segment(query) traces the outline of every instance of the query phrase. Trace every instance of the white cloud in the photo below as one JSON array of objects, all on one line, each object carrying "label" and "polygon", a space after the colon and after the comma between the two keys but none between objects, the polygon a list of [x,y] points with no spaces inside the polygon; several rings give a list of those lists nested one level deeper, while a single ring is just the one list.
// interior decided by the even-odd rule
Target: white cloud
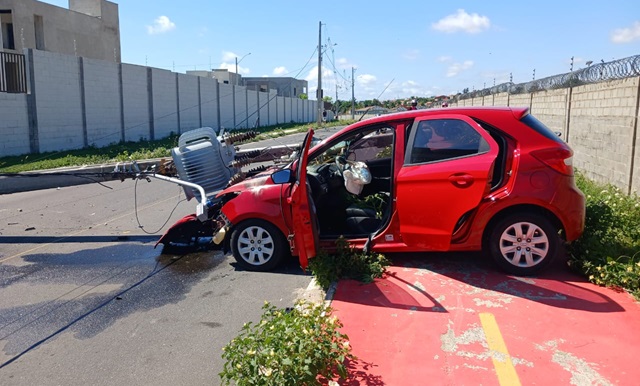
[{"label": "white cloud", "polygon": [[485,16],[481,16],[476,13],[470,14],[466,13],[464,9],[458,9],[456,13],[445,17],[432,25],[432,29],[442,32],[449,33],[453,33],[461,31],[472,34],[480,33],[484,30],[488,29],[491,25],[489,18]]},{"label": "white cloud", "polygon": [[452,63],[447,70],[446,76],[449,77],[453,77],[459,74],[459,73],[472,67],[474,63],[470,60],[467,60],[462,63]]},{"label": "white cloud", "polygon": [[288,73],[288,71],[285,66],[280,66],[273,69],[273,75],[281,76]]},{"label": "white cloud", "polygon": [[452,61],[452,57],[448,56],[441,56],[436,59],[436,60],[440,62],[448,62]]},{"label": "white cloud", "polygon": [[170,20],[167,16],[161,16],[154,20],[154,25],[146,26],[148,34],[151,35],[165,33],[174,30],[176,27],[175,23]]},{"label": "white cloud", "polygon": [[636,40],[640,40],[640,21],[636,21],[631,27],[626,28],[622,28],[614,30],[611,35],[611,40],[613,43],[620,44],[629,43]]},{"label": "white cloud", "polygon": [[362,85],[367,86],[377,81],[377,77],[373,75],[369,74],[361,74],[363,75],[358,75],[356,78],[359,84]]}]

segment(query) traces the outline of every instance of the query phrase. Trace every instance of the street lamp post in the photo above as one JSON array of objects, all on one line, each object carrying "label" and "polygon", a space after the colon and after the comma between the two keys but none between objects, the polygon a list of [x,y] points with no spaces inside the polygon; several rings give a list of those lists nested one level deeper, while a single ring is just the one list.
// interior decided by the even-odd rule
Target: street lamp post
[{"label": "street lamp post", "polygon": [[238,64],[247,56],[251,54],[250,52],[240,58],[240,60],[239,61],[237,55],[235,58],[235,67],[236,79],[235,84],[238,85]]}]

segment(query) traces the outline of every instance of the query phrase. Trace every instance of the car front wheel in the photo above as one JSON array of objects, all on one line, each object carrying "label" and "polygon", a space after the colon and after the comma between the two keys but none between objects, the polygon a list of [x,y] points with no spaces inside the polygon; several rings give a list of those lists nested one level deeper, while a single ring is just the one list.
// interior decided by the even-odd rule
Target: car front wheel
[{"label": "car front wheel", "polygon": [[509,273],[524,276],[536,274],[549,265],[557,256],[560,252],[560,239],[557,231],[550,221],[540,215],[527,213],[511,215],[499,221],[493,229],[489,237],[489,251],[492,257],[499,267]]},{"label": "car front wheel", "polygon": [[266,221],[254,219],[244,221],[236,226],[232,232],[231,237],[231,250],[235,259],[240,266],[248,270],[257,271],[268,271],[276,267],[284,258],[288,253],[288,249],[284,237],[278,228]]}]

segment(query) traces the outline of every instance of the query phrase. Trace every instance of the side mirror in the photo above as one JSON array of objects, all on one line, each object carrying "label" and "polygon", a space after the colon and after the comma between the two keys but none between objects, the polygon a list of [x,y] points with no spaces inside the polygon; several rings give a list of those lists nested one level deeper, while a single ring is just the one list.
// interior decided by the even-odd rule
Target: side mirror
[{"label": "side mirror", "polygon": [[271,178],[275,184],[285,184],[291,182],[292,175],[290,169],[284,169],[276,172],[271,175]]}]

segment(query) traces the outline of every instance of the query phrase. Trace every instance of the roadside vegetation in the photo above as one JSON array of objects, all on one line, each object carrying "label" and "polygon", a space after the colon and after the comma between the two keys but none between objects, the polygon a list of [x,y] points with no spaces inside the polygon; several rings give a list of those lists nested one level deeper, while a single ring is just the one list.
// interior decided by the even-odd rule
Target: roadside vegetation
[{"label": "roadside vegetation", "polygon": [[[68,167],[100,164],[168,157],[172,148],[178,145],[178,135],[172,135],[164,139],[152,141],[141,140],[137,142],[125,142],[99,148],[95,147],[74,150],[4,157],[0,157],[0,173],[15,173]],[[279,137],[294,133],[305,132],[314,124],[289,124],[256,128],[251,130],[259,133],[255,140],[259,140]],[[323,127],[346,125],[353,122],[343,120],[324,123]]]},{"label": "roadside vegetation", "polygon": [[636,299],[640,300],[640,198],[636,195],[628,196],[612,185],[604,185],[593,182],[580,173],[576,173],[576,182],[587,198],[586,209],[586,224],[583,236],[569,246],[570,266],[588,278],[592,283],[620,290],[625,290],[632,294]]}]

